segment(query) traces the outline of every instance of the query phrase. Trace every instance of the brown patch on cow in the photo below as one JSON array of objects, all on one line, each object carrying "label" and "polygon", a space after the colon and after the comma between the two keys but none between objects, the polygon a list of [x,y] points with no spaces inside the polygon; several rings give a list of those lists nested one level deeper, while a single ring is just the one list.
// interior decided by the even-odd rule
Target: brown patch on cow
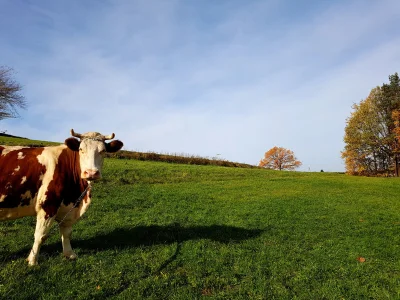
[{"label": "brown patch on cow", "polygon": [[[14,208],[21,206],[29,205],[31,200],[35,197],[41,185],[41,174],[45,174],[46,168],[37,161],[37,156],[43,152],[44,148],[29,148],[7,147],[1,147],[2,155],[0,155],[0,194],[4,200],[0,202],[0,208]],[[29,190],[31,197],[29,198],[21,198],[21,195],[25,195]],[[23,161],[18,158],[24,157]],[[4,155],[5,151],[8,154]]]},{"label": "brown patch on cow", "polygon": [[53,179],[49,184],[46,193],[46,199],[41,206],[46,211],[46,218],[52,217],[56,215],[59,208],[60,208],[61,202],[66,206],[72,203],[74,204],[88,185],[87,181],[80,178],[79,152],[73,151],[68,148],[64,148],[58,158],[58,162],[54,170]]},{"label": "brown patch on cow", "polygon": [[74,138],[69,138],[65,140],[65,144],[69,147],[68,148],[74,151],[79,151],[80,141]]}]

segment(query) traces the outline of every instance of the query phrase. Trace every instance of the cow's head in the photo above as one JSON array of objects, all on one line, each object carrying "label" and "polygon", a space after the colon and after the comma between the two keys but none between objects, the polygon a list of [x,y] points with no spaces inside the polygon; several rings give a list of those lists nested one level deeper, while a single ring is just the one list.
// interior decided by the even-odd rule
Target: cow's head
[{"label": "cow's head", "polygon": [[90,132],[83,134],[76,133],[72,128],[71,130],[71,135],[80,139],[72,138],[65,139],[65,143],[72,151],[79,151],[79,155],[81,174],[81,178],[91,181],[101,178],[101,171],[105,154],[107,152],[111,153],[119,151],[123,145],[122,141],[115,140],[108,143],[104,142],[114,138],[114,133],[108,136],[105,136],[96,132]]}]

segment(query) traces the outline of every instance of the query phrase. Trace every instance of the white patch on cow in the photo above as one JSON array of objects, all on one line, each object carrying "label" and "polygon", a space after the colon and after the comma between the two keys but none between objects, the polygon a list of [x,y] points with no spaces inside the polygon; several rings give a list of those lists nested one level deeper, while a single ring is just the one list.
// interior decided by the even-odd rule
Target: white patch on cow
[{"label": "white patch on cow", "polygon": [[[37,214],[33,205],[25,205],[23,206],[19,206],[15,208],[0,208],[0,221],[7,220],[11,220],[20,218],[28,216],[33,216]],[[28,199],[31,201],[33,197],[30,191],[28,191],[21,195],[21,199],[26,200],[24,199]],[[0,202],[4,201],[6,195],[2,195],[1,197],[0,195]]]},{"label": "white patch on cow", "polygon": [[25,158],[25,155],[24,157],[23,152],[19,152],[18,155],[17,159],[21,160]]},{"label": "white patch on cow", "polygon": [[25,176],[23,176],[21,181],[21,185],[25,183],[27,181],[27,177]]},{"label": "white patch on cow", "polygon": [[44,240],[45,240],[48,233],[54,220],[54,218],[46,218],[46,211],[42,210],[38,212],[37,216],[35,232],[35,240],[31,251],[29,256],[28,257],[28,263],[30,266],[37,265],[38,256],[40,247]]},{"label": "white patch on cow", "polygon": [[20,166],[17,166],[17,168],[15,168],[13,173],[10,175],[16,175],[14,174],[20,170]]},{"label": "white patch on cow", "polygon": [[[71,226],[77,222],[87,210],[89,207],[91,203],[91,195],[90,191],[89,191],[86,196],[81,202],[79,206],[71,211],[72,208],[74,204],[70,203],[67,207],[63,204],[61,205],[59,210],[57,213],[56,220],[59,221],[63,219],[65,220],[63,222],[64,226]],[[66,216],[67,212],[69,214]]]},{"label": "white patch on cow", "polygon": [[9,153],[13,151],[20,150],[25,148],[27,147],[19,146],[5,146],[1,154],[1,156],[5,156]]},{"label": "white patch on cow", "polygon": [[36,212],[31,205],[27,205],[29,206],[20,206],[16,208],[2,210],[1,208],[0,211],[0,220],[9,220],[16,219],[28,216],[35,216]]},{"label": "white patch on cow", "polygon": [[42,203],[46,200],[46,193],[48,189],[49,183],[53,180],[54,176],[55,169],[58,162],[59,157],[64,149],[68,147],[65,145],[61,145],[56,147],[45,147],[42,153],[36,157],[40,164],[46,167],[46,170],[44,174],[40,176],[42,183],[37,196],[36,206],[35,208],[38,213],[41,208]]},{"label": "white patch on cow", "polygon": [[4,209],[0,208],[0,221],[17,219],[23,217],[30,216],[34,216],[36,213],[34,209],[30,205],[28,206],[22,206],[15,208],[8,208]]},{"label": "white patch on cow", "polygon": [[[101,171],[103,163],[104,158],[104,154],[106,150],[104,142],[95,139],[89,138],[81,140],[80,147],[80,164],[82,175],[81,173],[81,178],[87,179],[97,172],[99,177],[101,177]],[[99,133],[89,133],[86,135],[94,135]]]}]

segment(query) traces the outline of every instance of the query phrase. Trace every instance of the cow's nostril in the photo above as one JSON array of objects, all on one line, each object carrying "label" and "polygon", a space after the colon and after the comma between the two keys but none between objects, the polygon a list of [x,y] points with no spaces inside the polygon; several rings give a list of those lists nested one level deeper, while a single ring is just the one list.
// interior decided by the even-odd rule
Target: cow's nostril
[{"label": "cow's nostril", "polygon": [[100,171],[95,169],[88,169],[83,172],[83,177],[86,178],[90,178],[95,179],[100,177]]}]

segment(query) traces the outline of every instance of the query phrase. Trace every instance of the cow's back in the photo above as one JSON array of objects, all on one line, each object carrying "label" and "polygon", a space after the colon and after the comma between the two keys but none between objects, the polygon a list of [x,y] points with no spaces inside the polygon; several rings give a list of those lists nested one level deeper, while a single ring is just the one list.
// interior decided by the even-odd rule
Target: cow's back
[{"label": "cow's back", "polygon": [[29,215],[35,215],[35,211],[36,199],[44,177],[46,173],[47,166],[39,162],[38,157],[44,152],[46,148],[13,147],[5,146],[0,146],[0,220],[9,219],[14,219]]}]

